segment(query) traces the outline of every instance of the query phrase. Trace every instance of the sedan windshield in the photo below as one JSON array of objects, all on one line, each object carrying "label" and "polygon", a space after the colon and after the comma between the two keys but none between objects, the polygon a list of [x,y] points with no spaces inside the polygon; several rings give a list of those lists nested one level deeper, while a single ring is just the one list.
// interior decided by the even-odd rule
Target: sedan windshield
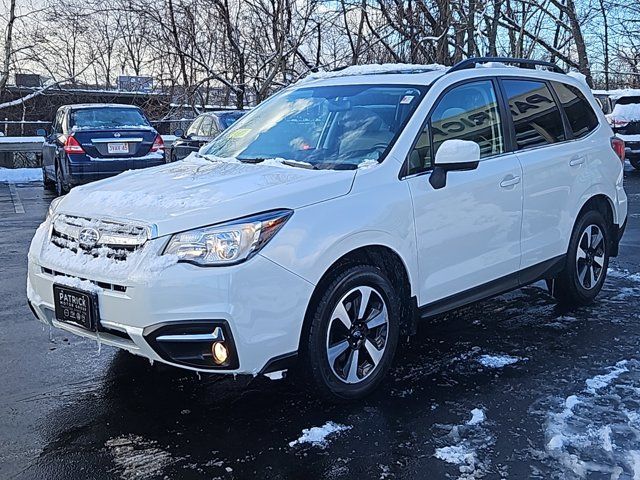
[{"label": "sedan windshield", "polygon": [[424,94],[423,87],[392,85],[344,85],[334,86],[299,88],[284,91],[256,108],[236,122],[203,150],[202,154],[220,157],[233,157],[243,161],[258,163],[267,159],[279,159],[296,162],[305,162],[315,168],[329,168],[344,169],[355,168],[365,161],[381,161],[386,151],[400,132]]},{"label": "sedan windshield", "polygon": [[101,107],[103,108],[84,108],[71,111],[70,119],[70,127],[77,129],[95,128],[100,129],[136,127],[144,126],[148,127],[149,123],[140,110],[136,108]]}]

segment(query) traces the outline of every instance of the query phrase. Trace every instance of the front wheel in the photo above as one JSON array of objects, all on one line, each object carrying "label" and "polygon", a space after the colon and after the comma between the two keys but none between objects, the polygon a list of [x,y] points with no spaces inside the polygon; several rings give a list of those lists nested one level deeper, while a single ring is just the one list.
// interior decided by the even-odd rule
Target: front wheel
[{"label": "front wheel", "polygon": [[592,210],[581,216],[575,226],[572,234],[564,270],[556,277],[553,287],[553,294],[560,302],[576,305],[585,305],[591,303],[599,293],[604,283],[609,262],[610,247],[609,226],[600,211]]},{"label": "front wheel", "polygon": [[312,314],[308,340],[303,357],[313,384],[322,396],[331,400],[343,401],[359,399],[371,393],[383,379],[392,362],[398,340],[401,310],[399,297],[394,288],[383,272],[373,266],[361,265],[352,267],[334,275]]}]

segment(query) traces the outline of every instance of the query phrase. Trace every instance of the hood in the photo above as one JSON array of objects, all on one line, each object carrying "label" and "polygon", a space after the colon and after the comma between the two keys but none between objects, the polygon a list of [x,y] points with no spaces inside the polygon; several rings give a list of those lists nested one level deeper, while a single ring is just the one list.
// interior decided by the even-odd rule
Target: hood
[{"label": "hood", "polygon": [[264,164],[245,164],[232,159],[219,159],[212,161],[192,155],[184,160],[161,166],[126,172],[117,176],[75,188],[65,196],[56,208],[56,212],[85,217],[142,222],[156,227],[156,237],[225,221],[278,208],[296,209],[347,194],[350,190],[356,171],[314,170],[288,166],[271,161]]}]

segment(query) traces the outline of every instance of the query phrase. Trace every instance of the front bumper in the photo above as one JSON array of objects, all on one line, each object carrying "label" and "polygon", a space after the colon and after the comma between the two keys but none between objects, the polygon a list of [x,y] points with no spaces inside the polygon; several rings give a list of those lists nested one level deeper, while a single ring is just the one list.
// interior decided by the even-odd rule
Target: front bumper
[{"label": "front bumper", "polygon": [[[53,283],[65,283],[65,278],[87,278],[80,275],[64,271],[55,265],[44,265],[30,258],[28,269],[27,292],[30,305],[37,318],[46,324],[123,349],[149,359],[192,370],[239,374],[259,374],[271,360],[297,352],[305,311],[315,286],[258,254],[245,263],[227,267],[204,268],[182,263],[172,265],[145,281],[109,283],[103,279],[86,279],[98,286],[99,327],[96,333],[71,324],[59,322],[55,319],[53,299]],[[173,347],[167,348],[158,345],[156,334],[169,326],[173,333],[188,333],[196,325],[210,326],[211,333],[221,325],[235,358],[221,367],[184,360],[184,356],[174,355]]]}]

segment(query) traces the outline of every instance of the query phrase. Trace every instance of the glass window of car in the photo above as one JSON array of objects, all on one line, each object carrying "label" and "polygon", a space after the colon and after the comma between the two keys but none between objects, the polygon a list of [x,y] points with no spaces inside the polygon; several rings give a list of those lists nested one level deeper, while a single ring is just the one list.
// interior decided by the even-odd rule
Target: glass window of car
[{"label": "glass window of car", "polygon": [[198,116],[192,123],[187,130],[185,136],[188,137],[194,136],[198,135],[198,131],[201,123],[202,123],[204,116]]},{"label": "glass window of car", "polygon": [[[415,146],[409,156],[409,173],[412,174],[429,169],[432,165],[433,156],[443,142],[447,140],[458,139],[476,142],[480,147],[481,159],[505,152],[500,117],[495,90],[491,79],[463,84],[455,87],[442,96],[432,113],[426,128],[420,133]],[[431,137],[434,141],[431,149]]]},{"label": "glass window of car", "polygon": [[577,87],[554,81],[552,85],[563,107],[573,133],[574,138],[581,138],[587,135],[595,129],[598,125],[598,119],[596,114],[588,101]]},{"label": "glass window of car", "polygon": [[221,157],[234,157],[243,161],[260,162],[266,159],[279,159],[307,163],[316,168],[355,168],[364,161],[379,161],[401,130],[424,94],[424,87],[373,84],[369,85],[351,85],[304,87],[286,90],[249,112],[214,140],[203,154]]},{"label": "glass window of car", "polygon": [[140,110],[136,108],[102,107],[90,108],[82,108],[71,110],[69,124],[72,129],[99,129],[139,127],[142,126],[146,127],[151,126]]},{"label": "glass window of car", "polygon": [[207,137],[210,136],[211,129],[214,122],[213,121],[212,117],[209,115],[204,115],[202,119],[202,121],[198,129],[197,136]]},{"label": "glass window of car", "polygon": [[560,111],[546,83],[537,81],[521,80],[503,80],[503,85],[508,101],[509,107],[514,123],[517,148],[521,150],[527,148],[551,144],[566,140],[565,133]]},{"label": "glass window of car", "polygon": [[236,121],[243,116],[245,112],[239,111],[237,112],[226,112],[220,115],[219,114],[219,119],[220,125],[223,130],[230,127]]},{"label": "glass window of car", "polygon": [[63,130],[62,125],[65,111],[64,109],[60,109],[57,113],[52,126],[52,133],[63,133]]}]

